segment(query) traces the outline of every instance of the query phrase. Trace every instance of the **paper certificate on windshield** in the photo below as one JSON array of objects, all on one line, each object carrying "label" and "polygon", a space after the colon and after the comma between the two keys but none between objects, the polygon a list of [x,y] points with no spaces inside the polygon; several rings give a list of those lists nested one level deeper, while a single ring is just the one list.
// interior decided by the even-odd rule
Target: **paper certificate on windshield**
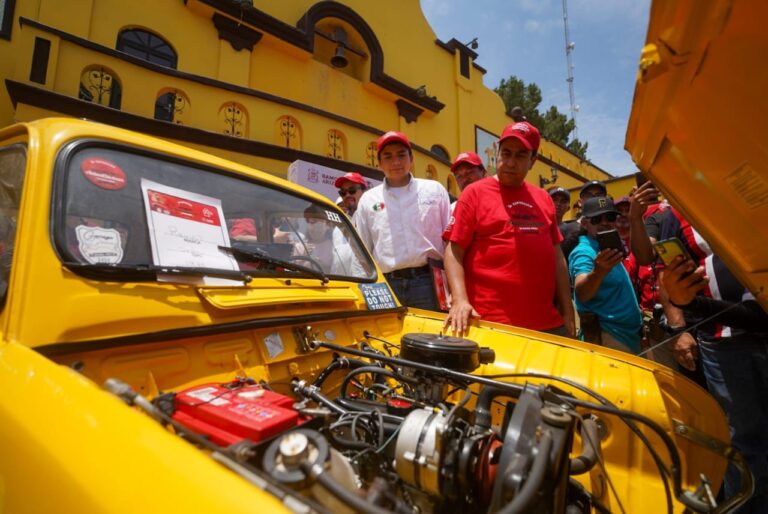
[{"label": "paper certificate on windshield", "polygon": [[166,186],[142,178],[141,183],[154,264],[159,266],[180,267],[209,268],[229,270],[239,270],[237,262],[228,254],[219,250],[218,246],[229,246],[229,240],[220,200],[202,195]]}]

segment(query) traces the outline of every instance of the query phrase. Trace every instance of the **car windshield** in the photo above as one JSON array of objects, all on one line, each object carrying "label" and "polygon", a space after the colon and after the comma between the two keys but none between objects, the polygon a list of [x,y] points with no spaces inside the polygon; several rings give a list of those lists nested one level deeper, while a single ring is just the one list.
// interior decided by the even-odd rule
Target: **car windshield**
[{"label": "car windshield", "polygon": [[213,274],[242,273],[254,276],[295,274],[363,281],[375,280],[375,268],[347,218],[334,207],[253,179],[152,154],[106,145],[80,143],[64,151],[58,163],[55,197],[56,214],[54,235],[62,259],[74,267],[91,273],[108,272],[112,278],[115,270],[158,271],[169,270],[209,271]]}]

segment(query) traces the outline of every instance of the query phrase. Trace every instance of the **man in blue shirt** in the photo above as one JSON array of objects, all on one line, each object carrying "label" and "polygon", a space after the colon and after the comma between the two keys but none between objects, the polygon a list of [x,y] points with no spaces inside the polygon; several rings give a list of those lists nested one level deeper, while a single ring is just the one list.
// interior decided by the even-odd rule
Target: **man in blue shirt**
[{"label": "man in blue shirt", "polygon": [[600,250],[597,238],[599,232],[615,230],[618,213],[609,197],[594,197],[586,200],[583,206],[581,222],[581,232],[578,243],[569,256],[569,272],[573,283],[576,307],[583,321],[591,316],[599,323],[599,331],[597,336],[589,341],[597,344],[635,354],[640,352],[642,317],[631,281],[622,263],[624,256],[622,250],[612,249]]}]

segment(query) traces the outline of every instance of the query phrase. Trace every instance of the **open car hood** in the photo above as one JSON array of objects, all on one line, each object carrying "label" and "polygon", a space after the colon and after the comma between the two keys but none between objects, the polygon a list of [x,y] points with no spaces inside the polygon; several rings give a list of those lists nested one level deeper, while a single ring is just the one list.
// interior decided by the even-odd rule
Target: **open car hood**
[{"label": "open car hood", "polygon": [[707,240],[714,250],[758,300],[764,308],[768,308],[768,159],[767,103],[768,77],[764,64],[768,58],[768,37],[762,25],[768,17],[768,4],[759,0],[706,2],[690,0],[679,2],[653,2],[646,44],[642,53],[625,145],[635,162]]}]

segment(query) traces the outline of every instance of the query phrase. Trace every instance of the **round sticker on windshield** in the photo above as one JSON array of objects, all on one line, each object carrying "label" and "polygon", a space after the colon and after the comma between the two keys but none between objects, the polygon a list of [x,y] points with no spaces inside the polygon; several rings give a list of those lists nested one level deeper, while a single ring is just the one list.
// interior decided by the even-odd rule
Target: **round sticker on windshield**
[{"label": "round sticker on windshield", "polygon": [[125,174],[121,168],[115,164],[107,160],[100,158],[88,158],[81,165],[81,171],[88,180],[95,185],[103,189],[112,190],[118,190],[123,189],[126,185],[126,178]]}]

